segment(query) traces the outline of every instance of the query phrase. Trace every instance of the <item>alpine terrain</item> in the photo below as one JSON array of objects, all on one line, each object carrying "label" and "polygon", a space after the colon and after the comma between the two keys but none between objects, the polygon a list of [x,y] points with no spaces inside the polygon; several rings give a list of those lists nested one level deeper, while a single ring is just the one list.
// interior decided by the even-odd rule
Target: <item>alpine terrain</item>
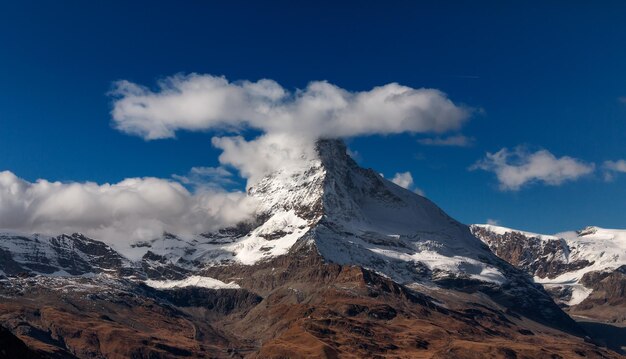
[{"label": "alpine terrain", "polygon": [[475,235],[489,245],[494,253],[533,276],[536,282],[542,284],[560,306],[571,315],[583,321],[593,321],[596,327],[602,323],[609,324],[620,329],[613,329],[616,337],[615,344],[619,347],[626,346],[626,230],[608,229],[590,226],[578,231],[565,232],[554,235],[539,234],[490,225],[473,225],[469,227]]},{"label": "alpine terrain", "polygon": [[[80,234],[50,236],[9,232],[0,234],[0,319],[2,346],[0,358],[20,357],[47,358],[218,358],[222,357],[287,358],[618,358],[620,354],[601,346],[553,300],[553,296],[572,313],[593,313],[623,321],[612,309],[624,305],[624,233],[592,228],[568,238],[538,236],[487,226],[468,227],[451,218],[432,202],[381,177],[376,171],[359,167],[346,153],[346,146],[339,140],[319,140],[314,157],[303,159],[301,166],[272,173],[247,190],[258,205],[254,219],[211,233],[200,233],[190,238],[168,232],[150,241],[134,243],[129,251],[118,251],[104,243]],[[600,242],[612,244],[601,253],[592,247]]]}]

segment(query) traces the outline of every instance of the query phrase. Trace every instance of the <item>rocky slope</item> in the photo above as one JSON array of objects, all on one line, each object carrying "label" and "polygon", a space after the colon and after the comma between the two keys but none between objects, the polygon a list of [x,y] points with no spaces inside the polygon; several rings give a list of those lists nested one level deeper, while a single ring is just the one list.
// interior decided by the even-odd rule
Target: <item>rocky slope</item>
[{"label": "rocky slope", "polygon": [[566,307],[570,313],[604,321],[626,324],[626,231],[589,227],[576,232],[566,232],[552,236],[520,231],[502,227],[486,225],[471,225],[472,232],[490,246],[493,252],[507,261],[535,277],[535,281],[544,285],[557,301]]},{"label": "rocky slope", "polygon": [[409,357],[464,358],[568,358],[572,357],[617,358],[617,354],[596,346],[582,338],[530,320],[484,296],[455,290],[426,290],[417,292],[362,267],[329,263],[312,251],[301,250],[251,266],[234,267],[230,266],[210,267],[211,275],[239,280],[241,289],[214,289],[194,287],[163,289],[149,287],[137,281],[123,280],[104,274],[89,278],[37,276],[0,281],[3,300],[0,304],[0,322],[31,348],[45,357],[68,358],[169,358],[178,357],[201,358],[405,358]]},{"label": "rocky slope", "polygon": [[103,243],[78,235],[51,237],[6,233],[0,239],[3,278],[0,282],[0,323],[32,348],[45,355],[88,358],[107,357],[258,357],[263,358],[330,357],[551,357],[618,357],[613,353],[595,346],[578,327],[527,274],[494,255],[468,228],[448,216],[431,201],[383,179],[376,171],[361,168],[348,156],[342,141],[318,141],[316,157],[303,160],[301,166],[270,174],[247,191],[259,203],[256,217],[235,227],[184,238],[166,232],[160,239],[132,244],[132,262]]}]

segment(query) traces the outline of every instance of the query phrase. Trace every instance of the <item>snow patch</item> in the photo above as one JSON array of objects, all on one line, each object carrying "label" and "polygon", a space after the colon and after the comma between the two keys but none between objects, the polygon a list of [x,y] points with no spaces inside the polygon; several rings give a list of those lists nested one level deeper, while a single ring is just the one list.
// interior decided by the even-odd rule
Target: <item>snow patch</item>
[{"label": "snow patch", "polygon": [[234,282],[226,283],[213,278],[200,276],[191,276],[181,280],[146,280],[144,283],[149,286],[158,289],[169,289],[189,287],[199,287],[213,289],[238,289],[241,287]]}]

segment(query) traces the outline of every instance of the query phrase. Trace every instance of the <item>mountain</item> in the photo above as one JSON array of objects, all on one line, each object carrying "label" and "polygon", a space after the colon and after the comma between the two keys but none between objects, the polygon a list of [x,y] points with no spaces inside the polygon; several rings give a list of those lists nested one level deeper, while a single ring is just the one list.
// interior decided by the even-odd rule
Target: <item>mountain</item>
[{"label": "mountain", "polygon": [[86,237],[80,234],[52,236],[34,235],[7,232],[0,234],[0,274],[11,275],[22,273],[57,275],[79,275],[114,272],[129,265],[129,261],[106,244]]},{"label": "mountain", "polygon": [[0,282],[0,323],[36,352],[52,357],[147,357],[154,358],[187,357],[325,358],[350,357],[503,357],[563,358],[577,356],[615,358],[618,354],[597,346],[528,274],[493,254],[466,226],[454,220],[427,199],[387,181],[371,169],[362,169],[346,153],[345,144],[336,140],[318,140],[314,158],[304,158],[300,166],[271,173],[247,190],[259,205],[254,218],[230,228],[185,238],[168,232],[150,241],[133,243],[130,249],[140,260],[130,260],[103,243],[80,235],[43,236],[6,233],[1,236],[3,278]]},{"label": "mountain", "polygon": [[489,246],[493,252],[510,263],[532,275],[537,283],[543,284],[556,300],[572,314],[614,323],[626,323],[626,230],[607,229],[596,227],[587,227],[579,231],[566,232],[555,235],[543,235],[490,225],[471,225],[472,232]]}]

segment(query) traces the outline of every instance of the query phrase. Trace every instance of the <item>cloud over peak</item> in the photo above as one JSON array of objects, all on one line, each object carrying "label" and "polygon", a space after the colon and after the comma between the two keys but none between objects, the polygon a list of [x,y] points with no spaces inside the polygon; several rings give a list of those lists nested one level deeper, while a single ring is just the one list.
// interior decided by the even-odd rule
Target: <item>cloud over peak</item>
[{"label": "cloud over peak", "polygon": [[[155,90],[127,81],[120,81],[114,84],[112,117],[117,130],[149,140],[174,137],[179,130],[196,131],[223,130],[234,133],[234,136],[214,137],[211,143],[224,151],[219,158],[221,165],[235,167],[251,186],[266,174],[280,169],[289,171],[302,165],[302,160],[314,158],[314,141],[319,138],[333,138],[380,134],[417,133],[440,133],[459,130],[473,110],[456,105],[441,91],[433,89],[417,89],[393,83],[375,87],[368,91],[349,91],[325,81],[312,81],[303,89],[290,91],[269,78],[256,81],[229,81],[224,77],[196,74],[170,76],[160,81]],[[249,139],[237,134],[247,129],[252,129],[262,132],[257,138]]]},{"label": "cloud over peak", "polygon": [[539,150],[535,152],[529,152],[524,147],[518,146],[512,151],[506,148],[494,153],[487,153],[485,158],[479,161],[469,168],[473,170],[479,169],[492,172],[496,174],[501,190],[509,190],[516,191],[529,183],[540,182],[549,185],[559,185],[567,181],[573,181],[594,171],[596,165],[566,156],[558,158],[546,150]]}]

